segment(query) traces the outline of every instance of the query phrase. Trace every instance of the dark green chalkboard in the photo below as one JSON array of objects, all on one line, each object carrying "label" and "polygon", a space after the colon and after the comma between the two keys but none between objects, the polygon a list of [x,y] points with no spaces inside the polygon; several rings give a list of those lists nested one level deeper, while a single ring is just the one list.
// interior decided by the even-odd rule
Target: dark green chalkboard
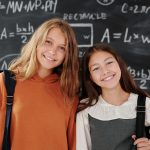
[{"label": "dark green chalkboard", "polygon": [[79,56],[81,58],[87,47],[92,45],[94,43],[102,42],[109,43],[122,55],[124,59],[127,63],[129,67],[128,68],[131,73],[142,89],[148,90],[150,93],[150,0],[18,0],[20,1],[12,0],[1,0],[0,3],[0,69],[6,69],[10,61],[19,54],[21,48],[23,44],[27,42],[32,33],[42,22],[50,18],[55,17],[60,17],[68,21],[74,29],[76,33],[78,43],[79,51],[80,49]]}]

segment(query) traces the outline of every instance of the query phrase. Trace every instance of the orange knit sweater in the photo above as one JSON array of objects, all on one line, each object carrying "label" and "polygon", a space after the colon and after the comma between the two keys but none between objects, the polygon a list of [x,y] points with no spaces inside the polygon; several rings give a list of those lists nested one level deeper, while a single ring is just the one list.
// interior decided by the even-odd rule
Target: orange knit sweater
[{"label": "orange knit sweater", "polygon": [[[10,136],[11,138],[11,150],[71,150],[75,150],[75,122],[74,124],[75,117],[75,113],[77,106],[78,101],[76,97],[73,101],[65,100],[60,90],[60,86],[58,80],[58,75],[54,74],[42,79],[37,75],[31,79],[23,81],[17,81],[14,97],[13,107],[12,111],[11,130]],[[2,77],[2,74],[0,74],[0,150],[2,149],[2,142],[3,138],[5,117],[6,105],[6,91]]]}]

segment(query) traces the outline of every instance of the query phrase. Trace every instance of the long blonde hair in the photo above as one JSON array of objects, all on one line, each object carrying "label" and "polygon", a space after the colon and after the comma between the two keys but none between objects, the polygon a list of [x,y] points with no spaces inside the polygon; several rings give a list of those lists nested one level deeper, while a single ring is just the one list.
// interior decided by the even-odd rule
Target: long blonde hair
[{"label": "long blonde hair", "polygon": [[67,41],[67,46],[66,55],[63,64],[59,66],[59,71],[55,72],[60,75],[60,83],[63,93],[70,97],[71,97],[75,96],[78,90],[79,83],[78,78],[79,65],[77,44],[75,34],[73,30],[67,22],[59,18],[54,18],[46,21],[38,27],[31,37],[28,43],[27,43],[22,47],[20,56],[12,61],[10,64],[9,69],[15,73],[17,79],[25,80],[30,78],[36,74],[38,69],[38,65],[37,54],[37,49],[36,51],[37,46],[45,42],[46,37],[49,31],[54,28],[58,28],[63,32],[66,37]]}]

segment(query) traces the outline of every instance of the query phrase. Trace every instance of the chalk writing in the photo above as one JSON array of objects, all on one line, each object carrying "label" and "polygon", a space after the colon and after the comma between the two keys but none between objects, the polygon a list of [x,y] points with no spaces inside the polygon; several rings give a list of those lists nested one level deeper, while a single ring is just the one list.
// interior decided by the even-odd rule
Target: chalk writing
[{"label": "chalk writing", "polygon": [[128,66],[128,70],[131,75],[136,81],[140,86],[141,89],[148,89],[148,85],[147,87],[148,81],[150,84],[150,69],[144,70],[146,69],[139,69],[137,70],[133,68],[130,66]]},{"label": "chalk writing", "polygon": [[105,42],[110,43],[111,41],[111,39],[122,39],[124,43],[131,43],[137,40],[139,42],[140,39],[141,43],[146,44],[150,44],[150,36],[142,34],[143,33],[137,33],[139,32],[133,33],[133,30],[132,33],[129,33],[129,28],[127,27],[124,32],[115,32],[111,34],[109,30],[109,28],[106,28],[103,35],[101,39],[101,42],[107,41]]},{"label": "chalk writing", "polygon": [[63,18],[65,20],[73,20],[77,21],[89,19],[87,20],[101,20],[99,19],[103,20],[107,19],[107,14],[103,12],[99,13],[88,13],[82,12],[84,13],[73,13],[75,14],[71,13],[64,13]]},{"label": "chalk writing", "polygon": [[8,69],[8,65],[10,61],[19,55],[20,54],[10,54],[6,55],[0,58],[0,70],[3,70]]},{"label": "chalk writing", "polygon": [[98,3],[104,6],[107,6],[112,4],[115,0],[97,0]]},{"label": "chalk writing", "polygon": [[[77,34],[78,47],[88,47],[93,45],[93,24],[87,23],[77,23],[73,24],[74,23],[70,24],[76,32]],[[79,33],[81,34],[78,34]]]},{"label": "chalk writing", "polygon": [[20,27],[17,23],[16,26],[16,35],[21,35],[22,43],[26,43],[27,41],[27,35],[31,35],[34,31],[34,27],[32,26],[30,22],[28,22],[28,26],[26,27]]},{"label": "chalk writing", "polygon": [[8,3],[6,4],[2,4],[1,0],[0,3],[0,11],[5,11],[6,14],[13,13],[13,14],[18,13],[25,12],[29,13],[27,12],[31,12],[39,10],[46,12],[56,13],[54,12],[56,12],[57,0],[46,0],[45,2],[41,0],[33,0],[35,1],[30,0],[28,1],[8,1]]},{"label": "chalk writing", "polygon": [[137,5],[129,6],[129,4],[125,3],[123,3],[121,10],[122,13],[128,13],[139,14],[143,14],[141,13],[146,14],[150,12],[150,6],[144,5]]},{"label": "chalk writing", "polygon": [[[70,23],[70,24],[77,33],[78,47],[87,47],[93,45],[93,24],[87,23]],[[5,40],[9,38],[14,38],[18,36],[20,36],[21,40],[21,43],[26,43],[28,39],[28,38],[34,31],[34,26],[29,22],[27,22],[27,26],[22,26],[17,23],[16,22],[16,26],[15,31],[8,32],[6,27],[3,28],[1,32],[0,30],[0,41]],[[81,34],[78,34],[79,33]]]},{"label": "chalk writing", "polygon": [[17,22],[16,25],[15,31],[9,32],[8,32],[6,27],[3,28],[1,32],[0,30],[0,40],[8,39],[9,38],[13,38],[17,36],[20,36],[21,37],[21,41],[22,43],[26,43],[27,41],[27,37],[31,35],[34,31],[34,29],[33,24],[32,26],[30,22],[28,22],[26,27],[24,26],[20,26]]}]

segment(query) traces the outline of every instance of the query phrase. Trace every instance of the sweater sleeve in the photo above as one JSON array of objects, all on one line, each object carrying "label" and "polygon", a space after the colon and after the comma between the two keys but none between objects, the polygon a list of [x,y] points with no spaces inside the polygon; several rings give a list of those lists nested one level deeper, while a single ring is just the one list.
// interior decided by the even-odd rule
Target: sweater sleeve
[{"label": "sweater sleeve", "polygon": [[[2,114],[3,112],[2,112],[2,93],[1,93],[1,88],[0,88],[0,150],[2,150],[2,147],[1,146],[2,146],[2,138],[3,136],[2,136],[3,134],[2,133],[3,133],[2,125],[3,126]],[[0,81],[1,82],[1,81]],[[1,84],[1,83],[0,84]]]},{"label": "sweater sleeve", "polygon": [[146,110],[145,123],[146,126],[150,126],[150,98],[147,97],[146,100]]},{"label": "sweater sleeve", "polygon": [[78,98],[76,97],[73,101],[71,110],[69,119],[68,130],[67,129],[68,144],[69,150],[76,150],[76,132],[75,121],[76,113],[78,102]]},{"label": "sweater sleeve", "polygon": [[5,100],[6,94],[3,78],[2,73],[0,73],[0,150],[2,150],[2,146],[3,136],[4,130],[5,118],[6,110],[6,106],[5,103],[6,105]]},{"label": "sweater sleeve", "polygon": [[77,142],[76,146],[76,150],[90,150],[92,149],[91,144],[90,130],[88,118],[88,113],[86,111],[86,109],[82,111],[77,114],[76,127],[76,141],[77,139],[76,143]]}]

